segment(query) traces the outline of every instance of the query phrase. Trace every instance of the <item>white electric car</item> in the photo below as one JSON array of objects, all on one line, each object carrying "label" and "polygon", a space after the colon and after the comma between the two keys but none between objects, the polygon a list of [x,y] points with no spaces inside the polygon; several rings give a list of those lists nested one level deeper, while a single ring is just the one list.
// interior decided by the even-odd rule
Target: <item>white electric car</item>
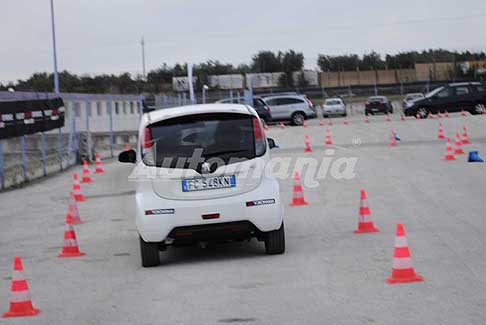
[{"label": "white electric car", "polygon": [[179,246],[201,243],[246,240],[254,237],[265,242],[266,254],[282,254],[285,250],[283,212],[279,196],[279,185],[276,179],[264,172],[264,167],[269,158],[269,150],[276,146],[274,140],[266,138],[260,119],[254,109],[249,106],[233,104],[208,104],[157,110],[143,115],[140,125],[138,150],[123,151],[119,156],[119,161],[137,164],[129,177],[136,182],[136,223],[140,236],[142,266],[147,267],[160,265],[159,251],[171,246]]}]

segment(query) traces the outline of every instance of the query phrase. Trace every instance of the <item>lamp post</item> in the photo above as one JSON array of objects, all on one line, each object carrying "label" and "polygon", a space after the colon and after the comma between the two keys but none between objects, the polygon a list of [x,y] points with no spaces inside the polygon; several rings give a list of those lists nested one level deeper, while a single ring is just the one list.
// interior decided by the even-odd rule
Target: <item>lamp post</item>
[{"label": "lamp post", "polygon": [[206,93],[209,88],[207,85],[203,85],[202,90],[202,103],[205,104],[206,102]]},{"label": "lamp post", "polygon": [[56,95],[58,95],[60,91],[59,90],[59,80],[58,76],[57,59],[56,39],[55,28],[55,27],[54,5],[53,0],[50,0],[51,20],[52,39],[53,51],[54,71],[54,88]]}]

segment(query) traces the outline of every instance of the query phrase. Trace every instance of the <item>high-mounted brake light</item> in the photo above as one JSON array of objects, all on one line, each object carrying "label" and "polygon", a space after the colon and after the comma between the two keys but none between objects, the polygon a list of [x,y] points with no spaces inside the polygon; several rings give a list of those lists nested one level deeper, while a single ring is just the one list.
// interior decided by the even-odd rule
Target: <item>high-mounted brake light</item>
[{"label": "high-mounted brake light", "polygon": [[143,148],[151,148],[153,145],[151,134],[151,132],[150,128],[146,127],[144,133],[144,139]]}]

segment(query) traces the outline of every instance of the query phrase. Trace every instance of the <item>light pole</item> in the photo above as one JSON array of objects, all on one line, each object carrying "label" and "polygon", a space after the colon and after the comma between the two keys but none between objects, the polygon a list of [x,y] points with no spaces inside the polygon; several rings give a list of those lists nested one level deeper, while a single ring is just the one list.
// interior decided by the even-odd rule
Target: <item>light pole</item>
[{"label": "light pole", "polygon": [[143,78],[145,82],[146,80],[146,71],[145,54],[145,44],[144,37],[142,37],[141,41],[142,59],[142,64]]},{"label": "light pole", "polygon": [[206,85],[203,85],[202,90],[202,103],[205,104],[206,102],[206,91],[210,88]]},{"label": "light pole", "polygon": [[54,89],[57,96],[59,93],[59,80],[58,76],[57,59],[56,39],[55,28],[55,27],[54,5],[53,0],[50,0],[51,18],[51,22],[53,49],[54,72]]}]

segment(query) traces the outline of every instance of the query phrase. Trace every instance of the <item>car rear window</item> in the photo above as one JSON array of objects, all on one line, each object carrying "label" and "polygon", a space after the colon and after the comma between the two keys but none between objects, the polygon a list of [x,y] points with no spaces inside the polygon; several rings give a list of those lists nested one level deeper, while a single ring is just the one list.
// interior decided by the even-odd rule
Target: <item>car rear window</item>
[{"label": "car rear window", "polygon": [[385,100],[385,98],[383,97],[371,97],[367,100],[370,102],[384,102]]},{"label": "car rear window", "polygon": [[331,105],[329,106],[336,105],[340,105],[341,103],[341,101],[339,100],[326,100],[325,105]]},{"label": "car rear window", "polygon": [[301,104],[305,102],[303,101],[305,100],[296,98],[288,97],[281,97],[283,98],[278,98],[266,99],[267,103],[271,106],[291,105],[294,104]]},{"label": "car rear window", "polygon": [[[179,117],[163,121],[149,126],[151,142],[150,148],[144,148],[143,155],[143,160],[146,165],[169,168],[188,168],[192,156],[198,152],[203,159],[218,158],[225,162],[251,159],[264,153],[265,148],[256,148],[253,129],[254,117],[250,115],[229,113],[214,113],[212,114],[203,114]],[[186,163],[182,164],[185,159]]]}]

